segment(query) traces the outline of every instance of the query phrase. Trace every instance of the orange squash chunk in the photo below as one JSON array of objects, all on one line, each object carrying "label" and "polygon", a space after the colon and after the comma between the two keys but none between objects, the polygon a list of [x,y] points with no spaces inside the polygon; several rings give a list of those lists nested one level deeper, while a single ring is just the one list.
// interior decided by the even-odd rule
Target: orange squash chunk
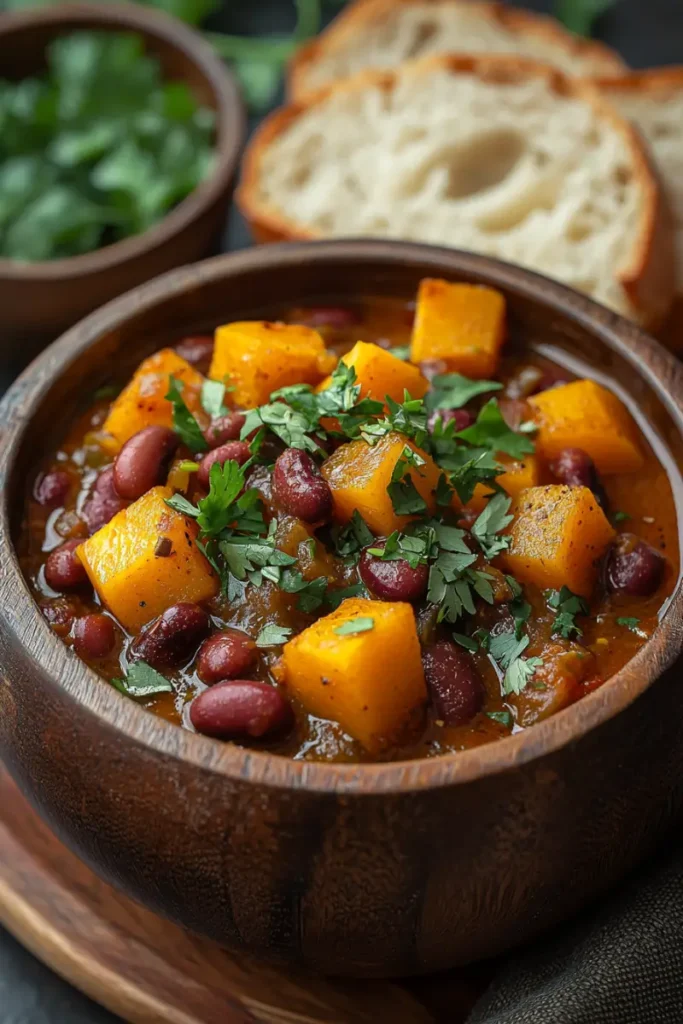
[{"label": "orange squash chunk", "polygon": [[508,531],[512,538],[509,550],[499,557],[507,570],[521,582],[534,584],[540,588],[560,589],[564,585],[577,594],[590,597],[597,574],[597,563],[615,536],[615,532],[589,489],[585,487],[570,487],[562,485],[548,485],[522,491],[511,508],[514,519]]},{"label": "orange squash chunk", "polygon": [[[283,674],[285,686],[303,705],[310,714],[335,721],[370,752],[375,753],[399,738],[426,700],[427,694],[413,608],[407,603],[389,603],[349,597],[331,614],[320,619],[286,644],[283,653]],[[372,627],[366,631],[341,635],[336,630],[357,619],[372,619]]]},{"label": "orange squash chunk", "polygon": [[[360,385],[360,398],[370,397],[378,401],[384,401],[387,396],[400,403],[404,401],[404,391],[408,391],[412,398],[422,398],[429,388],[429,383],[416,366],[398,358],[390,352],[375,344],[360,341],[340,360],[345,364],[354,368],[356,373],[356,383]],[[331,382],[331,378],[327,378],[317,390],[324,390]]]},{"label": "orange squash chunk", "polygon": [[430,360],[442,360],[448,369],[474,379],[489,378],[495,373],[500,350],[505,337],[505,300],[500,293],[487,287],[465,284],[452,284],[443,280],[426,278],[421,281],[418,293],[415,320],[412,337],[410,359],[414,363]]},{"label": "orange squash chunk", "polygon": [[[526,455],[523,460],[516,461],[505,455],[498,455],[497,460],[505,467],[505,471],[496,478],[496,482],[505,490],[507,494],[514,498],[523,490],[534,487],[539,483],[540,475],[538,461],[535,455]],[[479,512],[484,509],[489,499],[495,492],[485,484],[477,484],[471,499],[466,508]]]},{"label": "orange squash chunk", "polygon": [[165,397],[169,389],[169,377],[173,376],[183,383],[182,394],[184,400],[192,412],[196,412],[201,408],[200,399],[203,377],[184,359],[170,348],[161,350],[142,362],[130,382],[114,401],[102,429],[103,434],[111,436],[110,442],[105,438],[103,446],[114,453],[131,437],[140,430],[151,425],[172,426],[172,405]]},{"label": "orange squash chunk", "polygon": [[627,409],[616,395],[595,381],[584,379],[550,389],[527,399],[534,412],[534,418],[539,428],[535,438],[538,450],[548,462],[568,446],[582,449],[593,459],[598,471],[605,474],[634,472],[641,468],[644,461],[637,437],[637,429]]},{"label": "orange squash chunk", "polygon": [[322,336],[316,331],[303,325],[252,321],[231,323],[216,329],[214,352],[209,375],[213,379],[232,384],[234,388],[232,395],[235,405],[247,408],[267,403],[272,390],[299,383],[316,384],[335,366],[336,357],[327,351]]},{"label": "orange squash chunk", "polygon": [[363,440],[356,440],[341,446],[322,466],[322,473],[331,488],[334,502],[334,518],[341,523],[349,522],[356,508],[375,535],[387,535],[393,531],[402,529],[414,516],[397,514],[394,510],[391,498],[387,490],[397,463],[407,445],[425,461],[421,467],[410,466],[409,474],[416,489],[425,501],[430,512],[436,511],[435,492],[441,471],[428,454],[420,450],[398,433],[390,433],[372,447]]},{"label": "orange squash chunk", "polygon": [[[181,601],[200,602],[210,599],[217,593],[219,584],[216,574],[196,544],[197,528],[195,522],[171,509],[164,501],[174,493],[169,487],[156,487],[118,514],[76,550],[101,601],[129,631],[136,632],[146,623],[160,614],[171,605]],[[167,537],[171,542],[171,553],[164,558],[154,554],[159,537]]]}]

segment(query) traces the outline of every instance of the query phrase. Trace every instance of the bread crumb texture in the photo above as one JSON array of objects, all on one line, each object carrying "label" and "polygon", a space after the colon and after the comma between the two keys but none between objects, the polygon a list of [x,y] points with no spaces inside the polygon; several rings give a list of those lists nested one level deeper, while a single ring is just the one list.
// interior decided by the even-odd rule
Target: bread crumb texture
[{"label": "bread crumb texture", "polygon": [[341,86],[305,109],[263,147],[255,186],[258,204],[317,235],[395,237],[468,249],[548,273],[624,314],[635,315],[617,275],[633,256],[645,196],[625,136],[587,100],[555,90],[544,75],[503,82],[439,68],[423,73],[418,62],[397,74],[392,88],[374,80],[362,88]]}]

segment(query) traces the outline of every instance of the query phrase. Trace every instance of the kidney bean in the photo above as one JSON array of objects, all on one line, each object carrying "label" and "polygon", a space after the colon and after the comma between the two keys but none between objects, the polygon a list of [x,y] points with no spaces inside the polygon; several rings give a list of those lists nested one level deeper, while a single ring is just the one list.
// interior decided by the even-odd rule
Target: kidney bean
[{"label": "kidney bean", "polygon": [[76,557],[75,550],[83,541],[79,539],[73,539],[64,543],[50,553],[45,564],[45,579],[48,585],[54,590],[59,591],[76,587],[88,581],[87,573],[81,561]]},{"label": "kidney bean", "polygon": [[57,635],[65,638],[70,632],[75,615],[74,609],[67,600],[61,598],[40,604],[41,611],[46,620]]},{"label": "kidney bean", "polygon": [[504,420],[509,428],[514,431],[517,431],[522,423],[530,418],[527,403],[521,400],[501,398],[499,401],[499,407]]},{"label": "kidney bean", "polygon": [[73,647],[81,657],[97,659],[104,657],[112,651],[115,645],[115,629],[112,620],[103,614],[90,614],[76,619],[73,628]]},{"label": "kidney bean", "polygon": [[313,307],[306,311],[304,317],[304,324],[312,328],[325,327],[336,329],[350,328],[360,323],[361,319],[357,311],[347,307]]},{"label": "kidney bean", "polygon": [[437,422],[441,421],[444,427],[451,422],[455,422],[455,433],[465,429],[474,422],[474,418],[470,412],[465,409],[437,409],[432,412],[428,419],[427,425],[430,432],[434,431]]},{"label": "kidney bean", "polygon": [[121,497],[133,501],[138,499],[153,487],[164,482],[167,469],[179,443],[179,438],[173,431],[164,426],[152,425],[137,432],[124,444],[117,456],[113,468],[113,477],[115,489]]},{"label": "kidney bean", "polygon": [[114,481],[114,467],[110,466],[99,475],[95,482],[92,494],[83,507],[82,516],[88,526],[90,533],[94,533],[109,522],[116,514],[124,508],[126,503],[117,492]]},{"label": "kidney bean", "polygon": [[422,659],[426,682],[438,718],[450,726],[462,725],[471,720],[482,708],[485,694],[484,687],[471,655],[449,640],[440,640],[423,652]]},{"label": "kidney bean", "polygon": [[210,425],[204,432],[204,436],[207,442],[214,448],[224,444],[229,441],[239,440],[241,430],[244,425],[246,418],[243,413],[235,411],[214,419]]},{"label": "kidney bean", "polygon": [[177,667],[189,660],[211,629],[210,619],[206,611],[194,603],[182,602],[170,607],[160,616],[147,625],[133,641],[129,650],[129,657],[133,660],[143,660],[156,667]]},{"label": "kidney bean", "polygon": [[191,336],[182,340],[175,348],[176,352],[184,359],[202,372],[207,372],[213,355],[214,345],[214,338],[211,336]]},{"label": "kidney bean", "polygon": [[444,374],[448,372],[448,367],[446,361],[435,359],[422,361],[418,366],[423,376],[430,382],[437,376]]},{"label": "kidney bean", "polygon": [[653,594],[662,582],[666,563],[664,557],[652,547],[634,535],[626,533],[619,536],[608,553],[605,565],[605,579],[607,587],[612,591],[631,596],[647,597]]},{"label": "kidney bean", "polygon": [[212,450],[202,458],[197,475],[198,482],[208,488],[210,481],[210,468],[216,463],[222,465],[229,461],[234,460],[241,466],[252,456],[248,444],[244,441],[233,441]]},{"label": "kidney bean", "polygon": [[256,645],[245,633],[235,629],[227,629],[210,636],[202,645],[197,656],[197,674],[204,683],[212,685],[221,681],[240,677],[251,669],[256,659]]},{"label": "kidney bean", "polygon": [[[427,587],[429,571],[427,565],[420,565],[413,569],[405,559],[385,560],[373,555],[366,548],[363,552],[359,561],[359,570],[362,581],[374,595],[384,600],[393,601],[415,601],[423,595]],[[381,547],[384,541],[378,539],[377,546]]]},{"label": "kidney bean", "polygon": [[298,449],[288,448],[276,460],[272,477],[272,491],[274,499],[284,511],[306,522],[312,523],[328,519],[332,510],[332,494],[328,484],[324,479],[310,454]]},{"label": "kidney bean", "polygon": [[63,505],[70,488],[70,477],[65,471],[55,470],[41,475],[36,482],[34,489],[34,498],[41,506],[50,507],[57,507]]},{"label": "kidney bean", "polygon": [[260,738],[271,737],[290,729],[293,723],[293,713],[290,705],[276,688],[261,682],[236,680],[222,682],[203,692],[195,698],[190,707],[190,720],[198,732],[217,738]]},{"label": "kidney bean", "polygon": [[565,448],[550,464],[550,469],[555,477],[568,486],[585,486],[592,490],[598,502],[603,508],[607,508],[607,497],[592,459],[582,448]]}]

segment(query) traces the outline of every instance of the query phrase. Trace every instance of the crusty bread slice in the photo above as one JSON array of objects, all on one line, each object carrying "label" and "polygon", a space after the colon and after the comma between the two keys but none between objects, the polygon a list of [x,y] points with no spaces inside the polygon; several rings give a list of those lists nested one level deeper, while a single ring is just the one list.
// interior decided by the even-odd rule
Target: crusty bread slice
[{"label": "crusty bread slice", "polygon": [[289,92],[297,100],[307,93],[368,68],[380,69],[393,67],[410,59],[447,52],[516,54],[548,63],[570,75],[599,76],[618,74],[626,67],[617,53],[599,43],[582,39],[567,31],[556,20],[514,8],[502,3],[473,0],[357,0],[343,11],[326,31],[298,51],[290,65]]},{"label": "crusty bread slice", "polygon": [[410,62],[391,72],[365,72],[274,113],[260,128],[246,153],[238,201],[258,240],[361,236],[404,238],[473,250],[535,269],[584,291],[606,305],[652,327],[664,319],[674,294],[674,255],[669,219],[640,137],[590,83],[568,79],[548,66],[512,57],[450,55]]}]

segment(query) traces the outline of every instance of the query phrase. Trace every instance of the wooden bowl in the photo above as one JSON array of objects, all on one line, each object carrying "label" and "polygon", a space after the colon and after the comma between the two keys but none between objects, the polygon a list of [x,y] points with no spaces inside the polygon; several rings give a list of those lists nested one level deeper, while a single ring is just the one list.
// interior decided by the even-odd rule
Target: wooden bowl
[{"label": "wooden bowl", "polygon": [[159,913],[238,950],[327,973],[380,977],[438,970],[499,953],[570,916],[619,879],[656,843],[683,801],[683,766],[679,657],[683,640],[683,599],[680,582],[657,631],[625,669],[578,703],[523,733],[462,753],[423,761],[356,766],[295,761],[218,742],[182,730],[148,713],[101,680],[53,634],[36,607],[18,567],[14,544],[30,467],[57,439],[84,396],[165,342],[279,304],[354,299],[361,293],[412,296],[421,277],[431,275],[492,285],[506,293],[512,330],[524,332],[530,341],[566,349],[615,378],[679,462],[683,459],[683,367],[638,328],[558,284],[482,257],[418,245],[363,240],[270,247],[222,257],[170,273],[109,304],[64,335],[35,361],[11,389],[0,407],[0,753],[16,780],[58,835],[105,878]]},{"label": "wooden bowl", "polygon": [[21,79],[44,68],[46,48],[55,37],[75,30],[134,31],[144,38],[147,51],[158,59],[167,78],[185,81],[200,101],[216,111],[216,163],[212,174],[189,196],[150,230],[90,253],[56,261],[22,263],[0,258],[0,301],[3,348],[19,352],[49,340],[110,299],[167,270],[205,256],[222,229],[233,186],[238,157],[245,130],[245,116],[236,81],[209,45],[195,32],[178,21],[151,9],[131,4],[96,5],[81,3],[0,15],[0,64],[3,79]]}]

